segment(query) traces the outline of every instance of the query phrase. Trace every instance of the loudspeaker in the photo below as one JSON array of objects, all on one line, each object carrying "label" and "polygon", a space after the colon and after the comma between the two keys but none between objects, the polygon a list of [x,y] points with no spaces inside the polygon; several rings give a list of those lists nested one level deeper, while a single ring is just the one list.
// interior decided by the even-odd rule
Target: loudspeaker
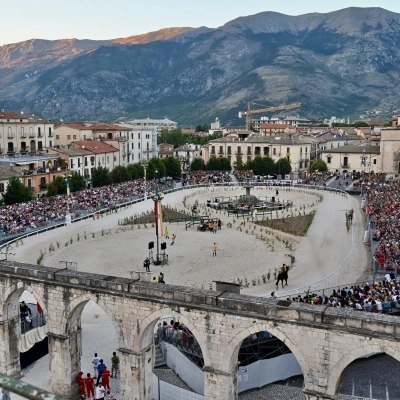
[{"label": "loudspeaker", "polygon": [[166,250],[166,242],[162,242],[161,245],[161,250]]},{"label": "loudspeaker", "polygon": [[154,248],[154,241],[152,241],[148,243],[148,248],[149,250]]}]

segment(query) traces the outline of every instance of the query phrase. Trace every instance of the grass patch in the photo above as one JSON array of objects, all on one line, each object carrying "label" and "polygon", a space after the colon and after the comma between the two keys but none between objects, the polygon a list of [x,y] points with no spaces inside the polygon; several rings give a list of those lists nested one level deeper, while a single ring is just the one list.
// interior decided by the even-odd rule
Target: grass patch
[{"label": "grass patch", "polygon": [[276,219],[270,219],[256,222],[256,224],[266,227],[299,236],[306,236],[307,232],[313,221],[315,215],[315,211],[312,211],[310,214],[303,216],[288,217]]},{"label": "grass patch", "polygon": [[[151,210],[138,215],[131,216],[130,218],[126,218],[122,221],[122,225],[148,224],[154,223],[154,212],[155,211]],[[168,221],[173,218],[182,218],[187,217],[192,215],[190,213],[186,213],[182,210],[173,209],[166,206],[162,206],[163,221]]]}]

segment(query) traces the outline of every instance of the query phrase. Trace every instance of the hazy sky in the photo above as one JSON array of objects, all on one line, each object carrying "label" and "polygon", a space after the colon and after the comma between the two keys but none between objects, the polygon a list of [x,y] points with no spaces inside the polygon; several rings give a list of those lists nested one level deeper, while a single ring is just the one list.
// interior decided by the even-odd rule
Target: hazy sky
[{"label": "hazy sky", "polygon": [[400,0],[351,0],[337,0],[333,2],[317,0],[277,0],[273,1],[263,0],[140,0],[19,0],[15,2],[7,0],[0,0],[0,13],[1,17],[0,32],[0,45],[19,42],[33,38],[48,39],[52,40],[65,38],[92,39],[110,39],[135,35],[168,27],[199,26],[218,27],[231,20],[241,16],[250,15],[265,11],[275,11],[291,15],[298,15],[313,12],[328,12],[351,6],[364,7],[380,7],[400,13]]}]

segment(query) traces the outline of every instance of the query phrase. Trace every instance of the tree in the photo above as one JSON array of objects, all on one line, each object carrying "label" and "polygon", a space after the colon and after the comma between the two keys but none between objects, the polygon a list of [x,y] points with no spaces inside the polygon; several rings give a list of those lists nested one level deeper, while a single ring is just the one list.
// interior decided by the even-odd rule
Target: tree
[{"label": "tree", "polygon": [[181,173],[181,165],[179,161],[179,160],[172,156],[169,156],[162,159],[163,164],[164,163],[166,170],[166,175],[172,177],[180,177]]},{"label": "tree", "polygon": [[325,161],[321,159],[316,159],[318,160],[314,161],[310,168],[310,172],[314,172],[318,170],[320,172],[326,172],[328,171],[328,167]]},{"label": "tree", "polygon": [[275,164],[272,158],[268,156],[260,157],[262,156],[257,155],[253,160],[249,160],[246,164],[244,169],[251,170],[252,170],[255,175],[260,175],[262,176],[271,175],[275,173]]},{"label": "tree", "polygon": [[195,129],[196,132],[209,132],[207,131],[211,128],[206,124],[202,125],[197,125]]},{"label": "tree", "polygon": [[226,157],[220,157],[219,160],[220,165],[219,169],[222,171],[231,171],[231,165],[230,160]]},{"label": "tree", "polygon": [[275,173],[283,176],[289,174],[292,170],[290,162],[286,159],[288,158],[282,158],[278,160],[275,165]]},{"label": "tree", "polygon": [[236,170],[241,171],[239,170],[244,170],[248,169],[246,165],[244,164],[241,156],[237,156],[236,161],[234,163]]},{"label": "tree", "polygon": [[134,164],[129,164],[127,167],[127,171],[129,179],[127,180],[133,180],[140,179],[144,177],[144,168],[142,164],[138,163],[132,163]]},{"label": "tree", "polygon": [[46,196],[49,197],[65,194],[67,193],[67,184],[65,178],[61,176],[57,176],[53,181],[48,184],[47,188],[47,192]]},{"label": "tree", "polygon": [[112,183],[120,183],[125,182],[129,180],[129,174],[127,168],[124,166],[118,165],[120,166],[115,167],[110,173],[110,178],[111,176]]},{"label": "tree", "polygon": [[24,186],[20,179],[17,177],[10,177],[8,185],[3,197],[5,205],[9,205],[21,202],[26,202],[32,200],[33,196],[33,191],[29,188]]},{"label": "tree", "polygon": [[214,155],[210,157],[209,161],[208,161],[206,166],[207,170],[218,170],[220,169],[220,165],[219,158],[218,158]]},{"label": "tree", "polygon": [[195,157],[191,164],[191,171],[205,170],[206,168],[206,166],[203,159],[200,157]]},{"label": "tree", "polygon": [[[149,180],[157,178],[161,178],[166,176],[166,168],[164,164],[161,159],[153,157],[149,162],[146,175]],[[155,170],[157,169],[159,172],[156,177]]]},{"label": "tree", "polygon": [[92,177],[92,186],[95,187],[99,187],[107,185],[111,185],[112,181],[108,168],[102,167],[99,163],[98,167],[93,168]]},{"label": "tree", "polygon": [[84,178],[77,172],[76,171],[72,171],[69,179],[70,191],[73,192],[77,192],[82,190],[86,188],[86,182]]}]

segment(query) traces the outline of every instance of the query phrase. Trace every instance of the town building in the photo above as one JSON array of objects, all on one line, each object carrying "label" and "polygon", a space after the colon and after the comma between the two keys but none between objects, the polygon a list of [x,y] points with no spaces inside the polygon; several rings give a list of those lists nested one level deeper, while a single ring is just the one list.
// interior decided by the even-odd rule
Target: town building
[{"label": "town building", "polygon": [[10,178],[15,177],[21,178],[20,179],[22,183],[22,174],[19,172],[14,171],[8,168],[4,167],[0,165],[0,196],[3,196],[7,189],[7,187],[9,183]]},{"label": "town building", "polygon": [[179,160],[185,160],[187,164],[191,164],[194,159],[201,156],[201,145],[191,144],[184,144],[186,145],[177,148],[173,150],[175,158]]},{"label": "town building", "polygon": [[88,180],[92,178],[93,169],[99,166],[104,167],[111,171],[117,166],[120,165],[119,154],[119,149],[105,142],[98,140],[87,140],[85,141],[77,141],[70,143],[69,148],[63,148],[51,151],[59,154],[60,158],[64,160],[68,163],[68,168],[69,172],[75,171]]},{"label": "town building", "polygon": [[48,148],[53,146],[54,142],[54,123],[48,120],[32,115],[19,114],[2,110],[0,113],[0,153],[10,156],[18,155],[25,156],[43,152]]},{"label": "town building", "polygon": [[163,143],[158,145],[158,156],[160,159],[175,155],[174,154],[173,149],[173,145],[167,143]]},{"label": "town building", "polygon": [[378,146],[364,145],[347,145],[321,151],[321,159],[326,162],[329,172],[350,172],[354,171],[359,172],[380,172],[379,164],[380,156],[380,149]]},{"label": "town building", "polygon": [[381,153],[379,168],[381,172],[389,174],[393,176],[400,174],[400,114],[392,123],[392,127],[384,128],[380,129],[380,139],[379,141]]},{"label": "town building", "polygon": [[177,128],[178,125],[177,122],[167,119],[169,118],[160,119],[156,119],[147,118],[143,119],[134,119],[130,121],[127,122],[128,125],[133,127],[137,129],[138,128],[155,128],[158,134],[162,129],[166,129],[169,130]]},{"label": "town building", "polygon": [[291,165],[292,169],[292,179],[300,179],[310,167],[310,161],[312,144],[303,138],[302,140],[291,135],[273,136],[267,136],[247,131],[242,131],[235,135],[228,136],[210,141],[202,153],[203,160],[206,164],[211,156],[226,157],[230,160],[232,168],[235,169],[237,164],[240,160],[245,163],[257,156],[270,156],[275,162],[282,158],[287,158]]},{"label": "town building", "polygon": [[259,130],[262,134],[270,136],[276,135],[287,134],[295,134],[296,132],[296,127],[292,125],[281,123],[278,124],[274,123],[265,123],[261,125]]}]

